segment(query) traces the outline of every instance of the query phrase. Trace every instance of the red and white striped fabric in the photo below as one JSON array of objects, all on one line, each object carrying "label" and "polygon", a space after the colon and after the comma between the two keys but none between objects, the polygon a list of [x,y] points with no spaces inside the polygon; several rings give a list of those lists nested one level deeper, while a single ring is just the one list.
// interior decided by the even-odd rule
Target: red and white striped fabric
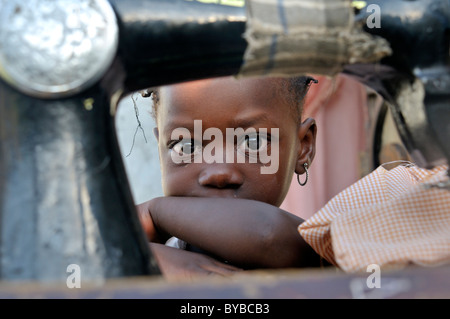
[{"label": "red and white striped fabric", "polygon": [[410,163],[399,165],[389,171],[381,166],[331,199],[323,208],[298,227],[299,233],[320,255],[346,272],[364,272],[370,264],[377,264],[383,269],[401,269],[410,264],[425,266],[437,266],[450,263],[450,191],[448,187],[437,187],[449,182],[446,166],[440,166],[430,170],[423,169]]}]

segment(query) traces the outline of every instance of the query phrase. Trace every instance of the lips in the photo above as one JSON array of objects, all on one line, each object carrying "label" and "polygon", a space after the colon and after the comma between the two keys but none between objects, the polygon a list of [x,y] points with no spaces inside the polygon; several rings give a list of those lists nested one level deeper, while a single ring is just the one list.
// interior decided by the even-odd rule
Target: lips
[{"label": "lips", "polygon": [[184,196],[199,197],[224,198],[244,198],[239,190],[240,189],[226,188],[204,188],[206,189],[192,191],[190,194],[187,194]]}]

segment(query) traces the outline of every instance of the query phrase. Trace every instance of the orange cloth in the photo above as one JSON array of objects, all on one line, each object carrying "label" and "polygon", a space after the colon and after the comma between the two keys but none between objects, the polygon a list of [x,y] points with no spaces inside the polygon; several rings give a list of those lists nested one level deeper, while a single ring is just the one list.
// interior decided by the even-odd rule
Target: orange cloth
[{"label": "orange cloth", "polygon": [[354,272],[365,271],[370,264],[377,264],[383,269],[402,269],[410,263],[423,266],[437,266],[450,263],[450,192],[448,188],[436,187],[437,183],[449,183],[446,165],[428,170],[409,164],[397,166],[389,171],[382,166],[346,189],[333,198],[318,212],[298,227],[299,233],[320,255],[346,272]]}]

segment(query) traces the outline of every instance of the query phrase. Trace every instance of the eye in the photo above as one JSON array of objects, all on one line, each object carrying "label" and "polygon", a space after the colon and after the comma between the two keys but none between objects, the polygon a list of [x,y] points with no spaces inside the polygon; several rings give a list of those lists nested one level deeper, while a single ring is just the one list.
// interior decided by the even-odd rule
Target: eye
[{"label": "eye", "polygon": [[169,147],[172,151],[176,153],[176,155],[182,158],[188,158],[197,154],[200,153],[201,149],[201,144],[199,143],[195,143],[195,141],[191,139],[182,139],[184,140],[176,141],[172,142],[169,146]]},{"label": "eye", "polygon": [[245,135],[239,142],[237,146],[238,151],[247,155],[256,155],[263,150],[267,148],[270,142],[270,139],[267,134],[259,133],[255,133],[253,134]]}]

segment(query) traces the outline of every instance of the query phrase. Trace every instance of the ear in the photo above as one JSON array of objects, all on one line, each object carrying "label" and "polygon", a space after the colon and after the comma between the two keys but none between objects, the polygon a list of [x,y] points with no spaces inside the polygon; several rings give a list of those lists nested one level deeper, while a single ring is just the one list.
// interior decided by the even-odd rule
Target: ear
[{"label": "ear", "polygon": [[153,129],[153,133],[157,141],[159,141],[159,131],[157,127],[154,127]]},{"label": "ear", "polygon": [[316,142],[317,128],[315,120],[311,118],[307,118],[298,128],[298,135],[300,146],[298,152],[297,161],[295,171],[297,174],[301,174],[305,173],[304,163],[306,163],[310,166],[314,158],[316,149]]}]

